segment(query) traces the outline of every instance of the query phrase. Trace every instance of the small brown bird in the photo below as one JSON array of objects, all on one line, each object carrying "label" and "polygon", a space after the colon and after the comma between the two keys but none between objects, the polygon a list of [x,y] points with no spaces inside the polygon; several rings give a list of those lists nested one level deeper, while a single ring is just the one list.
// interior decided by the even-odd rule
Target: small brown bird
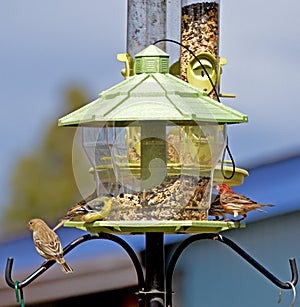
[{"label": "small brown bird", "polygon": [[[208,213],[209,216],[214,216],[216,221],[224,220],[226,219],[226,215],[225,211],[221,205],[220,202],[220,196],[218,195],[213,195],[213,200],[211,203]],[[221,216],[221,220],[220,218]]]},{"label": "small brown bird", "polygon": [[66,273],[73,272],[73,269],[68,265],[63,257],[63,251],[61,243],[56,233],[50,228],[49,229],[48,225],[41,219],[36,218],[29,221],[28,226],[33,232],[33,240],[37,251],[41,256],[47,260],[54,260],[61,266],[62,270]]},{"label": "small brown bird", "polygon": [[114,200],[112,196],[108,195],[109,196],[100,196],[90,200],[91,201],[83,200],[76,204],[70,209],[69,209],[64,218],[62,218],[58,224],[53,228],[53,231],[57,230],[60,227],[67,221],[71,221],[71,220],[88,222],[90,223],[98,220],[102,220],[109,215],[110,211],[111,211]]},{"label": "small brown bird", "polygon": [[247,213],[254,210],[261,212],[265,212],[260,208],[265,207],[272,207],[275,205],[269,204],[260,204],[241,194],[235,193],[228,185],[224,184],[218,184],[216,188],[220,195],[220,203],[224,210],[226,214],[232,214],[235,219],[238,215],[242,216],[241,221],[247,217]]}]

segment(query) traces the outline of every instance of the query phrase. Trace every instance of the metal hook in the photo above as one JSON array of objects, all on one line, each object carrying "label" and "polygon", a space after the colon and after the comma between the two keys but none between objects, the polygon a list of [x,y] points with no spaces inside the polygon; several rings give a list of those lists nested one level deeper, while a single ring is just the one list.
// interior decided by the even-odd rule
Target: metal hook
[{"label": "metal hook", "polygon": [[[136,254],[127,242],[121,238],[112,234],[104,233],[97,233],[95,234],[88,234],[78,238],[73,241],[68,245],[64,249],[64,255],[71,251],[75,247],[84,242],[95,239],[107,239],[119,244],[122,248],[123,247],[131,259],[133,263],[136,270],[138,281],[139,287],[142,292],[145,288],[144,279],[144,275],[142,267]],[[17,288],[21,289],[29,284],[51,267],[56,262],[53,260],[49,260],[45,262],[35,271],[21,282],[17,282]],[[14,259],[8,257],[5,272],[5,279],[7,284],[12,288],[16,288],[16,282],[12,278],[12,268]]]},{"label": "metal hook", "polygon": [[291,281],[287,283],[288,282],[282,282],[271,273],[268,271],[260,264],[253,258],[232,241],[229,239],[219,234],[215,239],[223,243],[224,243],[231,248],[236,252],[249,263],[254,267],[267,278],[277,286],[280,288],[285,289],[291,289],[291,284],[296,285],[298,281],[298,273],[295,259],[293,258],[289,259],[292,276]]},{"label": "metal hook", "polygon": [[205,239],[209,239],[218,241],[224,243],[231,248],[267,278],[281,289],[294,289],[298,281],[298,273],[295,258],[289,259],[292,277],[290,282],[282,282],[271,273],[267,270],[253,258],[232,241],[229,239],[219,234],[207,233],[202,234],[197,234],[189,237],[180,243],[178,247],[175,250],[170,260],[167,268],[166,279],[166,290],[167,294],[166,299],[168,307],[172,307],[172,278],[176,263],[183,251],[192,243],[199,240]]}]

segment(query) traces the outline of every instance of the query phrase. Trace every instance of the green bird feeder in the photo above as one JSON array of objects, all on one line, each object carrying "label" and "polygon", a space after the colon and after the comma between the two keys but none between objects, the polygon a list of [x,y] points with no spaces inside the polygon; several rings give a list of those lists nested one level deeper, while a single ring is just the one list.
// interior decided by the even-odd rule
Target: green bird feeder
[{"label": "green bird feeder", "polygon": [[208,97],[204,91],[168,73],[169,69],[169,55],[154,45],[150,45],[135,56],[135,74],[109,89],[100,93],[98,99],[59,119],[59,126],[78,126],[82,130],[83,146],[91,164],[96,183],[98,194],[111,194],[114,199],[113,208],[104,221],[97,221],[91,224],[76,222],[69,222],[64,225],[97,231],[136,233],[151,231],[162,231],[167,233],[196,231],[213,232],[223,230],[225,222],[208,221],[208,212],[210,205],[215,172],[219,172],[217,166],[226,145],[226,124],[247,123],[247,116]]}]

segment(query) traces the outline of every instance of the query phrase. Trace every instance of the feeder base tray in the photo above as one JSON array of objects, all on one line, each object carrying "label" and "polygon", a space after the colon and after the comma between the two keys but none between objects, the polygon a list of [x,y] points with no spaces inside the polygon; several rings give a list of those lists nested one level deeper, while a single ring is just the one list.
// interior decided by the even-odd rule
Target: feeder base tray
[{"label": "feeder base tray", "polygon": [[227,230],[237,228],[245,228],[247,224],[238,222],[210,221],[96,221],[92,223],[80,222],[73,221],[69,221],[64,223],[64,227],[72,227],[76,228],[93,233],[97,233],[102,232],[106,233],[123,234],[142,234],[148,232],[162,232],[167,234],[182,233],[186,234],[189,233],[218,233]]}]

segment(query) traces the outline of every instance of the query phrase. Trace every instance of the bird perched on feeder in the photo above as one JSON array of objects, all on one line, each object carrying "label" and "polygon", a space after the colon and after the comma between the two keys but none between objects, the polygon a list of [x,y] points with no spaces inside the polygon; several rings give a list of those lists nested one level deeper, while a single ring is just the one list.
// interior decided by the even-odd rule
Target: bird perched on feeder
[{"label": "bird perched on feeder", "polygon": [[103,220],[111,211],[114,200],[111,195],[105,195],[107,196],[102,195],[93,199],[89,201],[83,200],[76,204],[69,210],[67,212],[64,218],[62,218],[59,222],[53,229],[55,231],[65,223],[63,222],[74,220],[76,221],[93,222],[97,220]]},{"label": "bird perched on feeder", "polygon": [[220,220],[220,216],[222,221],[223,220],[226,218],[226,214],[224,209],[223,208],[220,203],[220,195],[216,195],[214,193],[212,197],[213,201],[211,203],[208,213],[209,216],[214,216],[215,218],[215,220]]},{"label": "bird perched on feeder", "polygon": [[235,193],[227,184],[221,183],[223,184],[217,184],[216,188],[220,195],[220,203],[224,210],[226,214],[232,214],[235,218],[242,215],[242,218],[238,220],[241,221],[247,217],[247,213],[254,210],[261,212],[266,212],[259,208],[266,207],[272,207],[275,205],[269,204],[260,204],[241,194]]},{"label": "bird perched on feeder", "polygon": [[37,251],[41,256],[47,260],[55,260],[62,268],[63,272],[68,273],[73,272],[73,269],[68,265],[63,257],[63,251],[61,243],[59,238],[55,232],[41,219],[35,218],[36,219],[31,219],[28,223],[29,228],[33,231],[33,241]]}]

